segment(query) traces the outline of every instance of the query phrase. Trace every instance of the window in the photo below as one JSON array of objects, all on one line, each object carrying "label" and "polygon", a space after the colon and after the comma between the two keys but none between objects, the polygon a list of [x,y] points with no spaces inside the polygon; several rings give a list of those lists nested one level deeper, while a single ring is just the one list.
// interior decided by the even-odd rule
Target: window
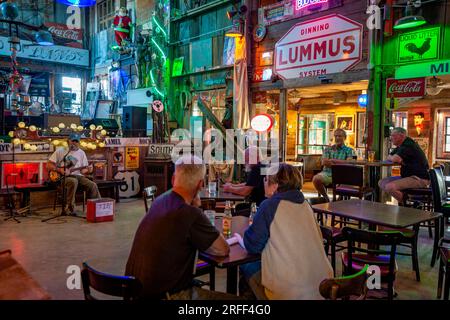
[{"label": "window", "polygon": [[104,30],[110,28],[113,23],[113,22],[115,15],[115,0],[105,0],[98,3],[97,6],[98,31],[99,32]]},{"label": "window", "polygon": [[450,117],[446,117],[445,120],[445,141],[444,152],[450,152]]},{"label": "window", "polygon": [[403,128],[407,130],[408,128],[408,113],[406,112],[395,112],[394,114],[393,112],[394,125],[395,127],[399,127]]},{"label": "window", "polygon": [[64,103],[63,108],[65,112],[81,114],[81,78],[62,77],[62,88],[64,97],[63,102]]}]

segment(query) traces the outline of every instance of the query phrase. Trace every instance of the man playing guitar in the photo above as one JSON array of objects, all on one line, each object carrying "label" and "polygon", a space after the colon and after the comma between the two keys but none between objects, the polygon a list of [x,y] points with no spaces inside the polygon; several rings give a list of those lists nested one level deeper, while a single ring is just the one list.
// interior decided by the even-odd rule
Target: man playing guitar
[{"label": "man playing guitar", "polygon": [[69,138],[69,153],[63,148],[59,148],[51,155],[47,164],[48,171],[55,171],[65,176],[65,183],[67,204],[66,207],[68,214],[73,214],[75,206],[75,196],[78,185],[87,192],[87,197],[91,199],[100,198],[100,194],[96,183],[84,176],[92,171],[92,169],[89,165],[85,152],[80,149],[80,134],[72,133]]}]

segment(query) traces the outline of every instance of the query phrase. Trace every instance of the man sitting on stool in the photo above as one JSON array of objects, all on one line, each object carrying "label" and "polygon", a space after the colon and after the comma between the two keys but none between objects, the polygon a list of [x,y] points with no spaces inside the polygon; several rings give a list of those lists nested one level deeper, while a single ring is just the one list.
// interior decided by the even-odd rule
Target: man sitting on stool
[{"label": "man sitting on stool", "polygon": [[381,189],[393,197],[401,204],[403,200],[403,193],[401,190],[412,188],[427,188],[430,183],[428,171],[429,169],[428,161],[423,151],[415,141],[408,137],[405,128],[397,127],[392,130],[390,139],[393,145],[397,146],[388,157],[387,160],[401,165],[401,177],[388,177],[380,180],[378,184]]},{"label": "man sitting on stool", "polygon": [[[65,180],[66,196],[66,207],[68,214],[73,214],[75,206],[75,196],[78,185],[87,192],[87,197],[91,199],[100,198],[100,194],[96,183],[84,176],[86,174],[92,172],[92,168],[89,165],[85,152],[80,149],[80,134],[72,133],[69,138],[69,153],[63,148],[59,148],[51,155],[47,164],[48,170],[55,170],[61,174],[66,176]],[[83,169],[76,170],[76,168],[81,168]],[[64,167],[64,160],[66,164]]]},{"label": "man sitting on stool", "polygon": [[319,173],[314,176],[312,181],[315,187],[319,194],[323,196],[327,201],[330,201],[326,191],[326,186],[331,185],[332,181],[331,166],[337,164],[346,164],[345,160],[350,157],[354,157],[354,149],[351,148],[345,145],[346,136],[346,131],[342,129],[337,129],[334,131],[335,143],[333,146],[325,148],[323,153],[322,158],[323,171]]}]

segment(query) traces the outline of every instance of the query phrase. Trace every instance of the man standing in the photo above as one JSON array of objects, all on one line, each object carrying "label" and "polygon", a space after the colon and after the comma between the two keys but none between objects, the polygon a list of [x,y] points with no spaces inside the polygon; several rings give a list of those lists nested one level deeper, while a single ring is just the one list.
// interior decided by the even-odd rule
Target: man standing
[{"label": "man standing", "polygon": [[401,165],[401,177],[388,177],[379,181],[379,187],[393,197],[400,203],[403,201],[403,194],[401,190],[411,188],[424,188],[428,187],[430,183],[428,171],[429,169],[428,161],[423,151],[417,143],[407,136],[407,131],[403,128],[397,127],[392,130],[390,139],[393,145],[397,146],[388,157],[387,160]]},{"label": "man standing", "polygon": [[140,224],[136,233],[126,268],[126,275],[133,276],[140,280],[143,286],[141,298],[146,299],[227,299],[228,295],[223,293],[209,291],[194,287],[192,283],[197,250],[204,251],[212,255],[225,256],[229,254],[229,246],[223,237],[210,222],[198,207],[201,203],[197,193],[203,188],[206,170],[205,166],[199,158],[187,154],[177,160],[172,178],[173,189],[158,197],[153,203],[149,211]]},{"label": "man standing", "polygon": [[353,149],[345,145],[345,141],[347,136],[345,130],[341,129],[336,129],[334,133],[335,143],[333,146],[325,148],[322,157],[322,162],[323,168],[322,172],[316,174],[313,178],[313,183],[315,187],[319,194],[323,196],[328,201],[330,201],[326,191],[326,186],[331,185],[332,179],[331,166],[337,164],[344,164],[346,159],[353,156],[355,154]]},{"label": "man standing", "polygon": [[51,155],[47,164],[48,170],[53,170],[65,176],[66,200],[66,209],[69,214],[73,214],[75,206],[75,196],[78,185],[85,190],[89,199],[93,199],[100,198],[100,194],[97,185],[91,180],[85,177],[84,175],[90,172],[89,164],[85,152],[80,149],[80,134],[72,133],[69,138],[69,149],[68,153],[64,148],[59,148]]}]

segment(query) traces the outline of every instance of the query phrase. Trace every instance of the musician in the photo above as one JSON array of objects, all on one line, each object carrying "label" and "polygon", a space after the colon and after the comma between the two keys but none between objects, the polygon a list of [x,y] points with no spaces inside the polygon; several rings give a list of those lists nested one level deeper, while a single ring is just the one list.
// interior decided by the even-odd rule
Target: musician
[{"label": "musician", "polygon": [[80,134],[72,133],[69,138],[69,151],[63,148],[59,148],[51,155],[47,164],[48,170],[54,170],[65,176],[66,200],[67,200],[66,209],[69,214],[73,214],[75,206],[75,196],[78,185],[87,192],[87,197],[91,199],[100,198],[100,194],[96,183],[84,176],[92,172],[92,167],[90,167],[85,152],[80,149]]}]

